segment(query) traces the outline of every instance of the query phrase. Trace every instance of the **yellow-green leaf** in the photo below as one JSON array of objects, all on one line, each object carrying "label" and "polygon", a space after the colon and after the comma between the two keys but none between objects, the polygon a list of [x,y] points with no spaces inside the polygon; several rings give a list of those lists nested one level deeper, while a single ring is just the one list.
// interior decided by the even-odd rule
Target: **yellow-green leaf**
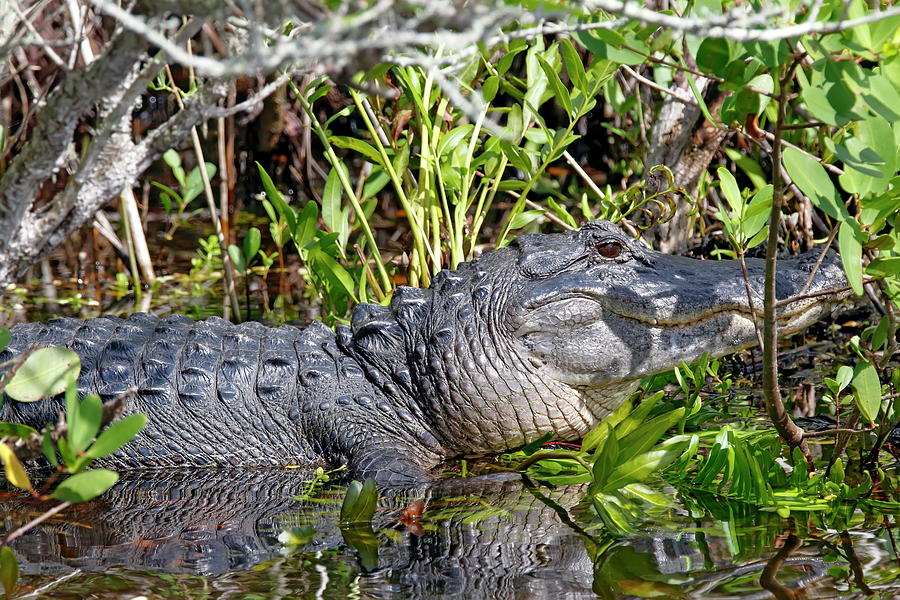
[{"label": "yellow-green leaf", "polygon": [[12,485],[24,490],[32,490],[32,485],[22,464],[11,448],[6,443],[0,443],[0,459],[3,462],[6,478]]}]

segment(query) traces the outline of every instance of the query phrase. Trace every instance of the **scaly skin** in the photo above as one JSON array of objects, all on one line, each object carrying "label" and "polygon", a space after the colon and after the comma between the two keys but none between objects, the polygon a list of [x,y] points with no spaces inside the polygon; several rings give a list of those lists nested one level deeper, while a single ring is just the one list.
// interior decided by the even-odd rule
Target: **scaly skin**
[{"label": "scaly skin", "polygon": [[[596,221],[573,233],[522,236],[506,247],[436,276],[430,289],[398,288],[389,307],[361,304],[354,312],[351,326],[332,331],[317,323],[302,331],[292,327],[267,328],[254,322],[235,326],[219,318],[196,323],[185,317],[158,318],[141,314],[122,319],[107,317],[82,321],[70,319],[13,327],[13,341],[0,358],[3,362],[35,346],[63,345],[75,349],[83,358],[78,390],[111,398],[133,386],[138,389],[127,410],[149,414],[148,427],[109,461],[118,468],[348,464],[354,477],[372,476],[386,485],[422,481],[444,458],[516,448],[551,431],[558,440],[577,440],[628,396],[642,377],[697,358],[704,352],[719,356],[755,344],[753,317],[760,307],[763,265],[748,259],[749,284],[755,297],[751,307],[738,261],[696,261],[646,250],[608,222]],[[825,262],[807,287],[815,255],[779,263],[779,299],[804,291],[813,293],[845,287],[846,281],[832,259]],[[783,332],[798,331],[829,310],[841,293],[793,302],[778,310]],[[60,399],[28,405],[6,400],[0,418],[38,426],[54,420],[64,403]]]}]

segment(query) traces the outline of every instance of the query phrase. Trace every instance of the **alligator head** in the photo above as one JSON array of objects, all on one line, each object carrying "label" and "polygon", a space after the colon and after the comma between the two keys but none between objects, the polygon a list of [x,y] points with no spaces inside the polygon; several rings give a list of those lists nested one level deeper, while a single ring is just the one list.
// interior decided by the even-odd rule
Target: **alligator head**
[{"label": "alligator head", "polygon": [[[596,221],[564,234],[521,236],[505,248],[487,253],[477,260],[437,275],[430,290],[398,289],[390,307],[361,306],[354,315],[352,329],[338,334],[346,348],[358,357],[377,381],[408,398],[409,410],[427,423],[449,455],[495,451],[519,446],[552,431],[558,440],[578,439],[630,395],[642,377],[697,359],[705,352],[718,356],[757,344],[755,322],[761,326],[763,261],[748,259],[746,280],[738,261],[693,260],[648,250],[607,221]],[[808,296],[846,287],[846,280],[833,259],[826,260],[809,280],[819,253],[778,262],[777,297],[782,300],[803,293],[806,298],[784,304],[778,312],[781,333],[792,333],[812,323],[842,297],[842,293]]]}]

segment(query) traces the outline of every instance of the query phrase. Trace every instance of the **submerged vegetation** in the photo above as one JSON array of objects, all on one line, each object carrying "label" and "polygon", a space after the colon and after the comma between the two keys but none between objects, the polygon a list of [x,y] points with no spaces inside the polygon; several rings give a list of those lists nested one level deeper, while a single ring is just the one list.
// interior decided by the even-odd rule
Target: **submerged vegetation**
[{"label": "submerged vegetation", "polygon": [[[497,460],[470,459],[448,469],[460,474],[520,471],[537,499],[547,490],[579,485],[579,501],[565,506],[546,500],[583,539],[593,562],[595,591],[648,597],[672,592],[670,580],[629,588],[618,574],[632,569],[635,580],[653,578],[616,543],[636,537],[649,518],[682,507],[690,516],[722,523],[757,510],[779,516],[791,538],[821,539],[863,526],[893,533],[899,508],[897,467],[900,379],[897,363],[900,287],[900,17],[892,6],[851,1],[752,4],[747,28],[712,27],[736,15],[735,3],[697,0],[660,11],[588,10],[579,3],[498,4],[543,11],[552,27],[525,33],[525,20],[506,25],[507,35],[477,40],[467,51],[429,46],[418,61],[406,55],[382,56],[324,75],[279,62],[257,81],[217,79],[186,58],[158,61],[135,99],[130,127],[142,132],[155,117],[143,109],[151,104],[187,115],[214,82],[227,83],[216,127],[189,127],[139,176],[140,207],[131,192],[40,262],[43,286],[33,272],[6,287],[0,307],[0,324],[55,314],[89,315],[138,309],[283,322],[320,318],[330,325],[345,323],[360,302],[388,303],[398,285],[427,286],[435,275],[526,233],[575,228],[585,219],[609,219],[656,247],[718,259],[766,256],[767,292],[760,305],[761,381],[751,359],[710,358],[644,379],[640,391],[573,448],[543,438]],[[89,465],[121,447],[142,428],[142,414],[118,419],[122,400],[78,399],[72,380],[81,368],[74,353],[48,348],[8,366],[0,388],[18,402],[66,393],[65,423],[37,432],[16,424],[0,423],[0,453],[8,482],[39,500],[59,502],[27,527],[107,491],[119,476]],[[853,315],[792,340],[813,349],[807,372],[787,383],[779,362],[795,368],[796,355],[780,360],[775,317],[777,257],[812,249],[840,253]],[[364,573],[377,569],[379,543],[422,527],[421,505],[388,526],[373,525],[378,493],[372,484],[353,482],[340,512],[340,532]],[[25,62],[1,83],[11,102],[0,125],[0,201],[34,126],[29,111],[40,88],[53,89],[52,63],[36,78]],[[15,595],[19,565],[10,544],[25,528],[8,532],[0,545],[0,580],[9,599]],[[267,46],[292,43],[305,35],[298,19],[286,18],[264,31]],[[280,537],[286,552],[302,552],[317,532],[296,526]],[[222,45],[212,26],[182,39],[194,52]],[[868,589],[853,559],[830,574],[856,590]],[[797,33],[766,35],[764,16],[775,8]],[[21,462],[43,457],[53,474],[35,485]],[[348,19],[375,16],[326,1],[324,11]],[[101,156],[86,138],[109,133],[85,124],[84,157]],[[27,265],[1,253],[0,279]],[[316,498],[330,475],[319,472],[301,499]],[[726,530],[734,561],[744,556],[738,534]],[[229,109],[246,101],[259,118],[237,117]],[[900,575],[895,567],[877,575],[889,587]],[[35,205],[55,207],[47,185]],[[328,558],[304,556],[305,568],[318,568]],[[485,507],[466,519],[494,518],[497,511]],[[0,351],[10,334],[0,327]],[[750,363],[749,382],[739,370]]]}]

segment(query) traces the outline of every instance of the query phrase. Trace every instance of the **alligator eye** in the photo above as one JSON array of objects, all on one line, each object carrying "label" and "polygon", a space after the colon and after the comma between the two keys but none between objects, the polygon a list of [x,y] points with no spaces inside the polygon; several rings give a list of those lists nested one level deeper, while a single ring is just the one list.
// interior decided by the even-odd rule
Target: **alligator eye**
[{"label": "alligator eye", "polygon": [[617,241],[602,241],[597,244],[596,248],[599,254],[605,258],[610,259],[618,258],[622,253],[624,249],[622,244]]}]

